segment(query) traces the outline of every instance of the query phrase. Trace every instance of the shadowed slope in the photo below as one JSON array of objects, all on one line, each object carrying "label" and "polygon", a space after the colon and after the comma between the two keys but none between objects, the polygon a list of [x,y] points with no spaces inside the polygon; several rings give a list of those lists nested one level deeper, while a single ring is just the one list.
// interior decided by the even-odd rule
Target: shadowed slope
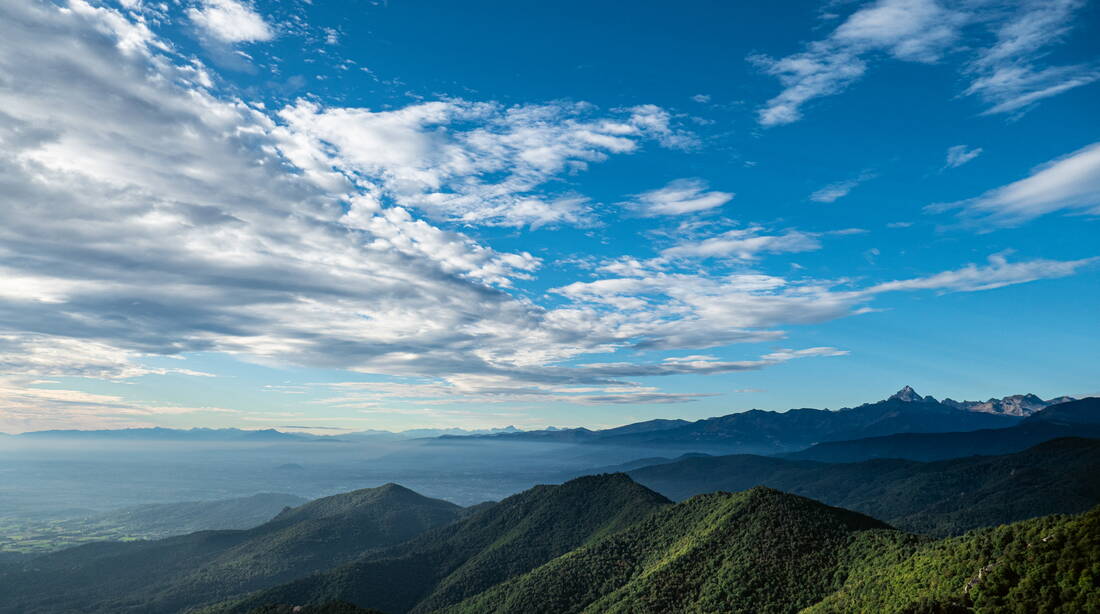
[{"label": "shadowed slope", "polygon": [[369,550],[402,542],[432,527],[455,520],[462,508],[448,502],[427,498],[393,483],[380,487],[327,497],[285,511],[266,524],[246,531],[207,531],[155,541],[91,544],[39,557],[23,565],[21,570],[0,574],[0,590],[5,596],[0,611],[24,614],[74,612],[170,612],[284,582],[344,562]]},{"label": "shadowed slope", "polygon": [[369,555],[347,565],[251,596],[231,610],[243,612],[263,603],[322,603],[333,600],[343,600],[395,614],[408,611],[428,611],[455,603],[535,567],[599,537],[624,528],[669,504],[667,499],[639,485],[620,473],[579,478],[558,486],[537,486],[453,524],[427,533],[407,543]]},{"label": "shadowed slope", "polygon": [[705,492],[743,490],[760,484],[875,516],[903,529],[936,535],[958,534],[971,529],[1005,523],[1048,514],[1084,512],[1100,502],[1100,439],[1058,439],[1011,455],[957,459],[929,463],[901,460],[880,460],[835,464],[746,455],[692,458],[633,470],[628,474],[640,483],[676,500]]}]

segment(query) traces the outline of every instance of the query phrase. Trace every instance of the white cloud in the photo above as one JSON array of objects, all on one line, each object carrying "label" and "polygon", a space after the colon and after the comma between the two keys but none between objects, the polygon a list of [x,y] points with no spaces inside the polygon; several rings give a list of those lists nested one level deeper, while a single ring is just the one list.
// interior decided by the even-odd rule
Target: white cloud
[{"label": "white cloud", "polygon": [[187,414],[237,414],[235,410],[213,406],[207,407],[192,407],[139,403],[127,400],[122,395],[96,393],[49,386],[55,383],[30,380],[25,377],[0,376],[0,432],[14,433],[55,428],[125,428],[154,426],[156,416]]},{"label": "white cloud", "polygon": [[1028,177],[989,191],[975,198],[951,203],[932,205],[927,210],[937,212],[952,209],[961,209],[960,215],[970,223],[994,226],[1015,226],[1040,216],[1060,211],[1090,215],[1100,215],[1100,143],[1094,143],[1068,155],[1051,161],[1034,169]]},{"label": "white cloud", "polygon": [[662,256],[669,258],[733,258],[743,260],[753,260],[761,254],[792,253],[820,250],[821,244],[816,235],[793,230],[780,234],[762,234],[762,228],[754,226],[746,229],[735,229],[702,240],[684,242],[661,251]]},{"label": "white cloud", "polygon": [[980,267],[972,264],[957,270],[943,272],[927,277],[888,282],[871,287],[866,292],[873,294],[894,291],[917,290],[937,290],[945,292],[969,292],[994,289],[1044,279],[1050,279],[1070,276],[1079,269],[1100,261],[1100,257],[1089,258],[1071,261],[1059,261],[1043,259],[1021,262],[1009,263],[1003,254],[994,254],[989,257],[989,265]]},{"label": "white cloud", "polygon": [[956,168],[969,162],[979,156],[983,152],[982,148],[968,149],[966,145],[959,145],[948,148],[946,156],[946,167]]},{"label": "white cloud", "polygon": [[1100,79],[1100,70],[1088,65],[1042,67],[1040,62],[1048,47],[1061,41],[1073,24],[1074,15],[1084,4],[1083,0],[1007,0],[1003,2],[955,2],[932,0],[878,0],[862,5],[825,38],[808,43],[803,51],[778,59],[756,54],[748,59],[766,73],[778,78],[784,89],[758,111],[758,121],[765,126],[788,124],[802,119],[804,105],[815,99],[840,93],[865,75],[871,62],[883,57],[910,62],[935,63],[949,53],[975,53],[976,44],[964,34],[970,26],[992,29],[997,42],[987,48],[978,48],[974,57],[963,69],[973,80],[964,93],[979,96],[992,105],[985,113],[1015,112],[1043,99]]},{"label": "white cloud", "polygon": [[1096,258],[1072,261],[1038,260],[1010,263],[1001,255],[993,255],[988,266],[980,267],[974,265],[925,277],[887,282],[862,288],[845,288],[846,281],[796,280],[746,272],[714,277],[699,273],[644,270],[635,276],[611,277],[588,282],[576,282],[554,290],[575,304],[568,310],[575,311],[586,305],[597,327],[614,327],[619,335],[633,340],[635,347],[650,349],[685,349],[715,347],[734,343],[768,341],[784,337],[783,326],[823,322],[864,312],[875,297],[886,292],[925,290],[952,292],[987,290],[1043,279],[1063,277],[1095,262]]},{"label": "white cloud", "polygon": [[605,376],[626,377],[635,377],[692,374],[714,374],[757,370],[799,358],[814,357],[831,357],[848,355],[847,351],[829,347],[816,347],[797,350],[782,349],[772,352],[755,360],[733,361],[723,361],[704,356],[667,359],[660,363],[592,363],[580,365],[582,369]]},{"label": "white cloud", "polygon": [[921,62],[935,62],[958,37],[965,16],[943,6],[935,0],[879,0],[862,7],[851,15],[826,38],[809,44],[804,52],[778,59],[757,55],[749,59],[768,74],[778,77],[785,89],[758,112],[761,125],[770,126],[791,123],[801,118],[803,105],[816,98],[837,94],[864,75],[867,69],[865,56],[873,52],[885,53],[899,60]]},{"label": "white cloud", "polygon": [[[551,309],[512,287],[538,270],[542,261],[526,252],[501,252],[417,216],[422,211],[447,221],[532,225],[588,215],[583,198],[566,190],[549,192],[547,185],[612,155],[628,154],[651,142],[670,147],[691,146],[667,112],[649,105],[605,113],[583,104],[505,105],[451,100],[421,103],[389,111],[324,107],[300,101],[275,113],[212,93],[206,68],[178,55],[125,13],[72,0],[65,10],[49,3],[5,3],[0,13],[0,275],[0,367],[30,377],[77,376],[114,379],[161,373],[202,375],[189,370],[146,367],[148,356],[184,356],[196,352],[225,353],[256,362],[318,366],[428,381],[475,396],[528,388],[533,394],[570,396],[579,402],[677,402],[695,397],[642,389],[596,367],[563,366],[582,357],[630,348],[685,349],[781,339],[784,326],[825,321],[860,312],[871,295],[833,282],[756,274],[710,275],[688,261],[661,271],[645,264],[600,272],[609,277],[562,286]],[[813,237],[789,231],[771,236],[755,228],[694,249],[744,259],[770,251],[810,249]],[[149,408],[111,399],[69,397],[77,420],[145,420],[157,411],[213,411],[205,408]],[[61,417],[66,398],[31,391],[18,405],[18,421],[34,419],[26,411],[47,395]],[[782,358],[773,354],[743,364],[766,366]],[[699,364],[697,371],[735,369],[731,365]]]},{"label": "white cloud", "polygon": [[195,24],[216,40],[225,43],[256,42],[271,40],[275,35],[273,30],[251,4],[235,0],[202,0],[201,6],[188,9],[188,16]]},{"label": "white cloud", "polygon": [[635,211],[644,216],[681,215],[714,209],[722,206],[734,198],[734,193],[709,190],[708,184],[702,179],[693,178],[673,180],[661,188],[635,195],[632,201],[622,203],[623,206]]},{"label": "white cloud", "polygon": [[549,224],[586,224],[592,221],[587,198],[568,191],[549,196],[540,190],[550,181],[566,173],[578,172],[613,155],[634,153],[646,139],[671,147],[687,146],[691,138],[672,127],[670,114],[654,106],[638,106],[601,118],[591,104],[575,103],[512,106],[456,100],[427,102],[392,111],[375,111],[353,108],[324,108],[303,99],[279,113],[290,130],[281,149],[292,161],[327,181],[342,181],[330,170],[336,168],[380,199],[423,211],[438,220],[475,224],[540,227]]},{"label": "white cloud", "polygon": [[695,102],[703,104],[710,102],[712,96],[705,94],[697,94],[690,97]]},{"label": "white cloud", "polygon": [[985,113],[990,114],[1021,111],[1041,100],[1093,82],[1100,78],[1100,70],[1094,65],[1040,66],[1039,62],[1047,48],[1062,41],[1074,25],[1075,15],[1086,3],[1082,0],[1022,0],[1014,13],[997,27],[995,44],[981,51],[976,59],[969,65],[968,70],[975,78],[965,93],[969,95],[977,95],[993,105]]},{"label": "white cloud", "polygon": [[864,182],[874,177],[874,175],[869,173],[865,173],[853,179],[838,182],[827,185],[817,190],[810,195],[809,199],[815,202],[832,203],[846,196],[854,189]]}]

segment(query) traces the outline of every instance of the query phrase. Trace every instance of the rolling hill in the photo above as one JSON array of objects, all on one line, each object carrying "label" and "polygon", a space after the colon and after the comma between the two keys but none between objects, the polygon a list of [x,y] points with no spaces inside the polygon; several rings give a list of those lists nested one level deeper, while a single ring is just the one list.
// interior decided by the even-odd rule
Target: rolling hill
[{"label": "rolling hill", "polygon": [[34,558],[15,569],[10,566],[0,572],[0,612],[16,614],[79,612],[170,612],[285,582],[348,561],[366,551],[403,542],[433,527],[446,524],[461,516],[461,507],[444,501],[426,498],[401,486],[390,484],[377,488],[360,490],[316,500],[284,511],[270,521],[254,529],[239,531],[206,531],[154,541],[94,543]]},{"label": "rolling hill", "polygon": [[661,511],[630,528],[576,550],[541,567],[443,611],[449,613],[563,613],[587,611],[644,613],[695,612],[789,612],[815,603],[830,593],[835,574],[850,565],[855,555],[878,542],[904,542],[912,539],[868,517],[762,487],[743,492],[701,495]]},{"label": "rolling hill", "polygon": [[929,540],[893,530],[870,518],[769,489],[757,488],[745,492],[701,495],[664,510],[630,528],[579,549],[441,612],[446,614],[525,613],[567,614],[604,612],[625,614],[732,613],[907,613],[1096,612],[1100,606],[1097,571],[1100,567],[1100,507],[1078,516],[1049,516],[941,540]]},{"label": "rolling hill", "polygon": [[[25,613],[126,612],[235,612],[243,614],[306,614],[547,612],[677,613],[682,612],[783,613],[806,612],[1002,612],[1011,606],[1021,611],[1093,611],[1099,606],[1096,571],[1100,568],[1100,506],[1078,516],[1052,515],[938,540],[901,531],[869,516],[766,487],[698,495],[675,504],[620,473],[579,478],[558,486],[540,486],[464,515],[395,485],[326,498],[285,512],[255,531],[214,531],[142,544],[98,544],[36,558],[18,572],[0,570],[0,611]],[[1074,454],[1094,458],[1097,442],[1064,439],[1027,452],[1040,456],[988,459],[989,467],[938,468],[938,472],[1018,473],[1042,464],[1073,463]],[[430,510],[447,510],[455,520],[395,544],[371,549],[358,531],[377,536],[382,527],[392,528]],[[275,556],[298,562],[292,575],[315,564],[318,572],[264,590],[280,573],[271,567]],[[237,598],[250,582],[241,575],[256,574],[259,591]],[[362,551],[348,562],[339,563],[349,541]],[[762,457],[748,457],[806,467],[821,464]],[[736,458],[687,458],[670,465]],[[219,579],[236,574],[237,583],[227,587]],[[914,481],[901,490],[918,492],[923,484]]]},{"label": "rolling hill", "polygon": [[637,484],[623,474],[582,477],[558,486],[537,486],[452,524],[426,533],[402,545],[372,553],[344,566],[253,595],[226,610],[242,613],[268,603],[321,603],[340,600],[389,612],[428,612],[454,604],[566,553],[594,539],[623,529],[670,503],[667,499]]},{"label": "rolling hill", "polygon": [[1047,442],[1022,452],[1002,456],[962,458],[928,463],[895,459],[836,464],[747,455],[690,458],[628,471],[634,480],[677,501],[705,492],[745,490],[759,484],[874,516],[904,530],[935,535],[958,534],[974,528],[1001,524],[1054,513],[1082,513],[1100,502],[1100,439],[1067,438]]}]

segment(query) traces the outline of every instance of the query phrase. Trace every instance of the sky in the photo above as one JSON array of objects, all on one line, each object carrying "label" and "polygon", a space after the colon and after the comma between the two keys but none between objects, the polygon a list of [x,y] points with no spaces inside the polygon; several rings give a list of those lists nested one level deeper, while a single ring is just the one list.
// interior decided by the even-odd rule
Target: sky
[{"label": "sky", "polygon": [[326,0],[0,0],[0,431],[144,426],[270,428],[319,432],[426,427],[611,426],[659,417],[694,419],[756,408],[843,407],[883,398],[905,384],[934,396],[973,400],[1030,392],[1046,397],[1100,393],[1100,3],[1081,0],[892,0],[812,2],[458,2]]}]

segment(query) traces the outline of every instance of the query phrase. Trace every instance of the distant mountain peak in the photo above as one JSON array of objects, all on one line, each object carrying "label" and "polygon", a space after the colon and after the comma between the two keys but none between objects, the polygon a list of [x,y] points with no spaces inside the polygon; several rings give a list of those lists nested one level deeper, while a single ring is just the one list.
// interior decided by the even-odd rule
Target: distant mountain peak
[{"label": "distant mountain peak", "polygon": [[910,386],[906,385],[900,390],[889,398],[888,400],[897,400],[905,402],[934,402],[933,397],[923,397]]},{"label": "distant mountain peak", "polygon": [[1072,397],[1061,397],[1045,400],[1031,393],[1007,396],[1000,399],[991,398],[987,401],[955,401],[951,399],[945,399],[942,403],[956,408],[973,412],[1023,417],[1030,416],[1047,407],[1074,400]]}]

